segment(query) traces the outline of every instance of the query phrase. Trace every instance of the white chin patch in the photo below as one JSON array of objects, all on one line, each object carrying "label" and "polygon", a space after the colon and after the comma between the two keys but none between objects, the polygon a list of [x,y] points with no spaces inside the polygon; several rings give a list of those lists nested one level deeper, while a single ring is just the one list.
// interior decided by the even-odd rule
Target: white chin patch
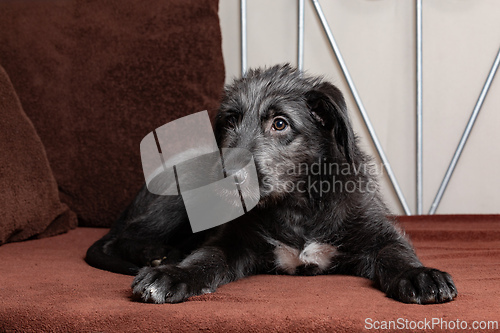
[{"label": "white chin patch", "polygon": [[274,253],[276,266],[289,274],[294,274],[298,266],[305,265],[317,265],[322,271],[329,267],[331,260],[338,252],[336,247],[329,244],[315,242],[307,243],[302,252],[295,248],[291,247],[276,240],[273,240],[269,242],[275,246]]}]

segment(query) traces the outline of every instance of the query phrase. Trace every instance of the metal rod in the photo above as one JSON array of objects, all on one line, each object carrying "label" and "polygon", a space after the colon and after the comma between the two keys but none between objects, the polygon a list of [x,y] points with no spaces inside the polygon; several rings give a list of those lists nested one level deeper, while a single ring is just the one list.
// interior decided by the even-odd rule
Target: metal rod
[{"label": "metal rod", "polygon": [[399,185],[381,145],[362,102],[352,79],[335,40],[318,0],[312,0],[314,7],[319,18],[340,66],[347,82],[370,135],[384,166],[395,191],[404,210],[407,215],[411,215],[411,212],[406,201]]},{"label": "metal rod", "polygon": [[241,34],[241,77],[245,77],[247,70],[247,0],[240,0],[240,12]]},{"label": "metal rod", "polygon": [[433,202],[430,209],[429,214],[434,214],[436,211],[444,193],[452,175],[466,143],[486,96],[489,90],[490,86],[499,66],[500,60],[500,49],[499,49],[491,69],[474,108],[460,141],[444,177]]},{"label": "metal rod", "polygon": [[297,66],[300,71],[304,70],[303,69],[304,61],[304,26],[305,0],[298,0],[298,43]]},{"label": "metal rod", "polygon": [[417,74],[417,94],[416,92],[417,115],[416,119],[417,125],[417,136],[416,140],[417,144],[416,168],[417,198],[417,214],[419,215],[423,214],[423,73],[422,69],[423,64],[422,57],[422,6],[422,0],[417,0],[416,3],[417,21],[416,19],[417,24],[416,28],[417,38],[416,52],[417,58],[416,70]]}]

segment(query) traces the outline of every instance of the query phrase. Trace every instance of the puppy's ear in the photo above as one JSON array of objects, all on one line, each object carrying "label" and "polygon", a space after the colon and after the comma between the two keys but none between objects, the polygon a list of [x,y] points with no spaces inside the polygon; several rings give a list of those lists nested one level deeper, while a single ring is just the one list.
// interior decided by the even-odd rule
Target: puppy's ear
[{"label": "puppy's ear", "polygon": [[335,143],[338,149],[345,157],[349,163],[352,161],[355,143],[355,138],[347,111],[346,103],[340,90],[333,85],[327,82],[322,82],[316,86],[306,94],[306,101],[312,116],[319,126],[330,132]]}]

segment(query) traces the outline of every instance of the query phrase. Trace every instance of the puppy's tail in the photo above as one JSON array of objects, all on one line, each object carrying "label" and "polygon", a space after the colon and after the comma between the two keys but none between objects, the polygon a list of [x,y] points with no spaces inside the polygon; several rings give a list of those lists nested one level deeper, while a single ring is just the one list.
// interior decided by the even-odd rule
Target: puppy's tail
[{"label": "puppy's tail", "polygon": [[127,261],[115,256],[105,253],[104,247],[109,240],[109,234],[94,243],[87,251],[86,255],[85,260],[88,264],[96,268],[109,271],[115,273],[135,276],[139,270],[139,267]]}]

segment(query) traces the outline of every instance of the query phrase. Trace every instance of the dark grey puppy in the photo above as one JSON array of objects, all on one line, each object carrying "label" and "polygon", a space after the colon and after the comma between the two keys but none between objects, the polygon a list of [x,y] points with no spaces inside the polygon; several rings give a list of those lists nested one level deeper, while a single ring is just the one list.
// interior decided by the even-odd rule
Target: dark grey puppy
[{"label": "dark grey puppy", "polygon": [[89,248],[86,259],[92,266],[120,273],[137,275],[132,285],[134,295],[139,300],[158,303],[182,302],[191,296],[215,291],[218,286],[255,274],[283,273],[308,275],[325,274],[349,274],[368,278],[390,297],[402,302],[426,304],[451,301],[458,293],[449,274],[422,265],[409,242],[391,219],[378,191],[369,159],[359,149],[351,126],[343,96],[335,86],[318,78],[306,76],[287,65],[249,71],[246,77],[228,86],[216,120],[215,133],[220,148],[242,147],[252,153],[256,164],[261,197],[257,206],[242,217],[204,232],[192,234],[182,199],[177,196],[158,196],[152,194],[144,187],[107,235]]}]

